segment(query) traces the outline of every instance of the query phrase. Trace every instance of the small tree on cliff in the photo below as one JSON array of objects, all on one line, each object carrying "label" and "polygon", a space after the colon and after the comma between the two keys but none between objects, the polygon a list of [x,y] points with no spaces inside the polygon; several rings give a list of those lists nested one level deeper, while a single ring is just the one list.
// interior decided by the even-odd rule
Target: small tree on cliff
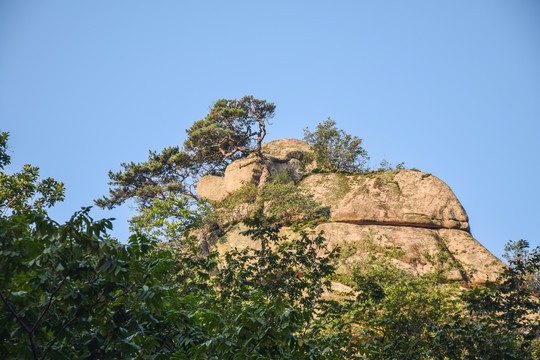
[{"label": "small tree on cliff", "polygon": [[262,147],[262,142],[266,134],[266,125],[269,119],[274,115],[275,105],[264,100],[256,99],[252,96],[246,96],[239,100],[232,100],[222,99],[217,101],[211,109],[210,113],[203,119],[196,122],[187,131],[188,137],[184,144],[185,149],[193,155],[193,161],[202,167],[209,166],[213,168],[220,167],[224,170],[223,165],[227,165],[232,160],[243,157],[253,153],[256,157],[256,161],[261,170],[259,189],[263,187],[269,177],[269,171],[263,160]]},{"label": "small tree on cliff", "polygon": [[192,155],[187,153],[177,146],[166,148],[159,153],[150,150],[148,160],[140,163],[121,163],[123,170],[117,172],[109,171],[109,197],[104,196],[94,201],[97,206],[110,209],[122,204],[128,200],[133,199],[140,208],[149,208],[155,198],[165,200],[168,194],[182,195],[195,200],[199,200],[193,189],[193,179],[196,174],[196,169]]},{"label": "small tree on cliff", "polygon": [[334,171],[340,170],[356,172],[361,172],[366,170],[366,163],[369,158],[367,151],[361,147],[362,139],[348,134],[343,130],[336,127],[336,122],[329,117],[328,120],[318,124],[314,132],[309,131],[307,127],[304,130],[304,140],[312,146],[319,167],[325,170]]},{"label": "small tree on cliff", "polygon": [[234,160],[247,156],[253,153],[262,173],[260,182],[262,188],[268,177],[268,170],[263,160],[262,142],[266,134],[266,123],[274,116],[275,105],[251,96],[246,96],[238,100],[220,99],[214,104],[205,118],[196,122],[186,131],[188,136],[182,149],[178,146],[166,148],[159,153],[150,150],[148,160],[140,163],[122,163],[122,170],[117,172],[109,171],[110,185],[109,195],[95,201],[96,205],[103,208],[112,208],[132,198],[140,207],[149,207],[155,197],[164,200],[169,193],[183,195],[194,200],[198,200],[194,187],[202,175],[222,175],[227,165]]},{"label": "small tree on cliff", "polygon": [[[109,171],[110,185],[109,195],[95,200],[95,204],[102,208],[110,209],[132,199],[138,206],[139,213],[153,217],[153,211],[175,213],[174,198],[179,203],[185,203],[185,199],[190,199],[192,204],[200,200],[194,188],[202,175],[223,175],[227,165],[234,160],[254,154],[261,171],[259,190],[263,187],[269,177],[269,171],[263,160],[262,142],[266,134],[266,123],[274,116],[275,104],[256,99],[252,96],[246,96],[240,99],[220,99],[211,108],[209,113],[204,119],[197,121],[186,131],[188,136],[182,147],[177,146],[165,148],[161,153],[150,151],[148,160],[140,163],[122,163],[122,170],[117,172]],[[171,209],[155,208],[156,204],[171,204]],[[134,226],[141,217],[135,216],[131,221]],[[186,209],[186,204],[180,207]]]}]

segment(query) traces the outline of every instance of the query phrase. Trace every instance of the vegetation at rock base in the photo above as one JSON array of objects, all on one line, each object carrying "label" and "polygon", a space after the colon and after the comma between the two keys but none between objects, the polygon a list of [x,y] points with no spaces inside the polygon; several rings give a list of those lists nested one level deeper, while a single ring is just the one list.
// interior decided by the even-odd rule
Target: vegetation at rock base
[{"label": "vegetation at rock base", "polygon": [[278,174],[269,181],[259,194],[255,184],[246,184],[241,188],[231,194],[213,207],[205,215],[207,222],[211,222],[221,226],[233,225],[248,217],[256,216],[261,214],[274,219],[274,224],[281,226],[299,226],[314,225],[321,221],[327,221],[329,217],[329,209],[322,206],[320,202],[314,201],[312,195],[308,194],[306,190],[297,187],[290,173],[283,172]]},{"label": "vegetation at rock base", "polygon": [[57,359],[67,358],[222,359],[536,359],[538,344],[538,299],[526,285],[527,275],[539,271],[540,259],[536,250],[525,262],[518,260],[502,274],[495,284],[471,289],[440,283],[435,275],[414,276],[394,266],[390,258],[371,254],[356,266],[352,281],[353,291],[338,294],[342,301],[332,300],[331,280],[335,278],[335,263],[340,249],[326,249],[322,235],[302,233],[295,239],[278,235],[278,227],[254,219],[247,234],[261,246],[226,253],[221,259],[216,253],[201,258],[195,246],[185,246],[181,249],[159,247],[156,241],[134,234],[127,244],[121,244],[106,235],[111,220],[93,221],[85,208],[65,224],[59,225],[42,214],[27,209],[1,218],[0,247],[1,268],[0,355],[4,358]]}]

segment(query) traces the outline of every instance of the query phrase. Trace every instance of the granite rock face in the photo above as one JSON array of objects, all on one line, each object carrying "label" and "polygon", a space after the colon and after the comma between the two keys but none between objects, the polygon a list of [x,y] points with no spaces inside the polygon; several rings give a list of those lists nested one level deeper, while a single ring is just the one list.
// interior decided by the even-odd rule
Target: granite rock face
[{"label": "granite rock face", "polygon": [[214,201],[219,201],[225,198],[228,193],[226,192],[224,178],[216,176],[203,176],[199,181],[197,185],[197,191],[200,196],[206,199]]},{"label": "granite rock face", "polygon": [[417,171],[407,170],[395,170],[365,174],[354,175],[328,174],[314,174],[309,176],[301,182],[300,186],[305,188],[314,195],[315,199],[331,206],[331,217],[332,221],[359,224],[370,224],[439,228],[457,229],[469,231],[468,216],[452,191],[444,182],[434,176]]},{"label": "granite rock face", "polygon": [[[434,270],[435,265],[432,260],[443,252],[448,259],[449,269],[446,276],[450,280],[462,280],[473,283],[481,283],[494,280],[505,265],[471,236],[466,212],[448,185],[433,175],[411,170],[394,170],[351,175],[332,173],[310,173],[316,166],[309,145],[303,141],[291,139],[282,139],[264,145],[265,159],[272,176],[288,170],[298,182],[298,186],[313,195],[314,199],[330,209],[329,223],[319,224],[314,230],[323,232],[330,246],[346,246],[371,242],[382,249],[391,246],[399,248],[403,255],[394,260],[397,265],[414,273],[421,274]],[[203,177],[196,188],[200,196],[212,201],[220,201],[246,183],[257,183],[261,172],[252,156],[232,163],[227,167],[224,177]],[[240,235],[242,225],[236,225],[215,244],[221,252],[233,248],[243,248],[254,245],[250,240]],[[360,249],[358,254],[353,254],[345,261],[352,261],[363,255]],[[346,273],[346,266],[342,266],[339,272]],[[289,230],[284,229],[285,233],[293,234]]]},{"label": "granite rock face", "polygon": [[[330,244],[344,246],[361,243],[367,241],[381,248],[394,246],[398,248],[404,254],[394,260],[397,265],[416,274],[420,274],[437,270],[441,265],[434,261],[441,254],[448,256],[448,261],[443,267],[447,272],[446,279],[451,280],[461,280],[474,283],[483,283],[487,281],[494,281],[503,264],[477,241],[466,231],[451,229],[431,229],[418,227],[378,225],[362,225],[334,222],[319,225],[315,231],[323,231]],[[354,255],[346,261],[355,260]],[[342,273],[347,269],[341,269]]]},{"label": "granite rock face", "polygon": [[[504,265],[501,261],[493,255],[468,233],[462,230],[450,229],[434,229],[406,226],[372,225],[359,225],[347,223],[332,222],[319,225],[312,231],[316,233],[322,231],[329,247],[339,246],[343,248],[359,248],[358,252],[351,255],[347,255],[343,263],[338,269],[338,273],[348,275],[349,271],[347,265],[362,259],[364,254],[361,249],[368,243],[380,249],[386,249],[393,247],[400,250],[402,255],[393,260],[397,266],[414,274],[421,274],[444,269],[446,278],[451,281],[464,281],[475,284],[484,283],[488,281],[494,281]],[[257,245],[249,238],[240,234],[247,229],[243,224],[237,224],[215,244],[221,253],[234,249],[239,250]],[[441,255],[448,258],[447,262],[442,266],[435,261]],[[296,236],[289,228],[284,228],[281,235]]]}]

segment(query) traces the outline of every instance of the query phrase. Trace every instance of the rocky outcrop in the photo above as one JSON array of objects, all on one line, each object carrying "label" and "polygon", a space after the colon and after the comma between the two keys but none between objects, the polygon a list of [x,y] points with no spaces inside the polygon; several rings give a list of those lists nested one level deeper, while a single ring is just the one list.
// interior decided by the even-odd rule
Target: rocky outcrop
[{"label": "rocky outcrop", "polygon": [[[302,176],[315,168],[315,164],[313,160],[312,153],[308,144],[300,140],[294,139],[280,139],[263,145],[264,160],[269,169],[271,176],[273,176],[280,172],[289,171],[295,180],[299,180]],[[255,155],[232,162],[226,169],[224,177],[206,176],[201,179],[197,186],[197,192],[199,196],[211,201],[219,201],[223,199],[231,193],[239,189],[246,183],[258,183],[261,172],[255,160]]]},{"label": "rocky outcrop", "polygon": [[[350,246],[354,243],[359,250],[343,262],[341,272],[346,272],[347,263],[362,255],[361,245],[370,242],[383,249],[394,246],[403,254],[393,260],[398,266],[418,274],[430,272],[440,265],[433,259],[446,258],[446,275],[449,279],[480,283],[494,280],[504,264],[471,236],[467,214],[451,189],[442,181],[435,176],[418,171],[408,170],[385,171],[351,175],[331,173],[309,173],[315,166],[310,148],[305,142],[292,139],[283,139],[263,145],[265,160],[272,175],[288,170],[298,182],[298,186],[305,190],[324,206],[330,209],[330,222],[317,226],[314,231],[323,231],[330,246]],[[227,168],[224,177],[203,177],[196,188],[199,195],[213,201],[221,200],[247,183],[257,183],[261,172],[252,156],[232,163]],[[242,248],[254,245],[250,240],[240,235],[241,226],[237,225],[218,241],[217,245],[222,251],[234,248]]]},{"label": "rocky outcrop", "polygon": [[219,201],[225,198],[228,193],[225,189],[225,183],[223,177],[213,176],[203,176],[199,181],[197,185],[197,191],[200,196],[208,200]]},{"label": "rocky outcrop", "polygon": [[[348,246],[365,242],[370,243],[382,249],[387,249],[393,245],[403,253],[394,260],[398,266],[417,274],[436,271],[446,271],[445,277],[450,280],[462,280],[474,283],[481,283],[495,280],[502,265],[501,261],[494,256],[471,236],[468,232],[454,229],[431,229],[415,227],[376,225],[359,225],[344,223],[329,223],[319,225],[315,231],[324,231],[325,236],[333,245]],[[354,261],[354,255],[345,261]],[[446,259],[445,264],[438,261],[442,258]]]},{"label": "rocky outcrop", "polygon": [[439,228],[458,229],[469,231],[468,217],[465,211],[450,188],[443,182],[434,176],[417,171],[407,170],[388,171],[354,175],[328,174],[312,174],[302,181],[300,186],[307,189],[316,199],[331,207],[331,217],[332,221],[359,224],[371,224],[405,226],[429,228]]}]

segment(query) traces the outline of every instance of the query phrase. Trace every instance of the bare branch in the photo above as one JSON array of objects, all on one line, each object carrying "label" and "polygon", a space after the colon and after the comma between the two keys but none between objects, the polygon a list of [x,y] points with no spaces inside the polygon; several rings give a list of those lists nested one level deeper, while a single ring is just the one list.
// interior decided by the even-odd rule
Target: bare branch
[{"label": "bare branch", "polygon": [[49,309],[55,296],[61,288],[65,282],[68,277],[69,273],[68,273],[53,292],[50,296],[47,304],[45,308],[43,309],[31,330],[33,332],[36,330],[39,324]]}]

